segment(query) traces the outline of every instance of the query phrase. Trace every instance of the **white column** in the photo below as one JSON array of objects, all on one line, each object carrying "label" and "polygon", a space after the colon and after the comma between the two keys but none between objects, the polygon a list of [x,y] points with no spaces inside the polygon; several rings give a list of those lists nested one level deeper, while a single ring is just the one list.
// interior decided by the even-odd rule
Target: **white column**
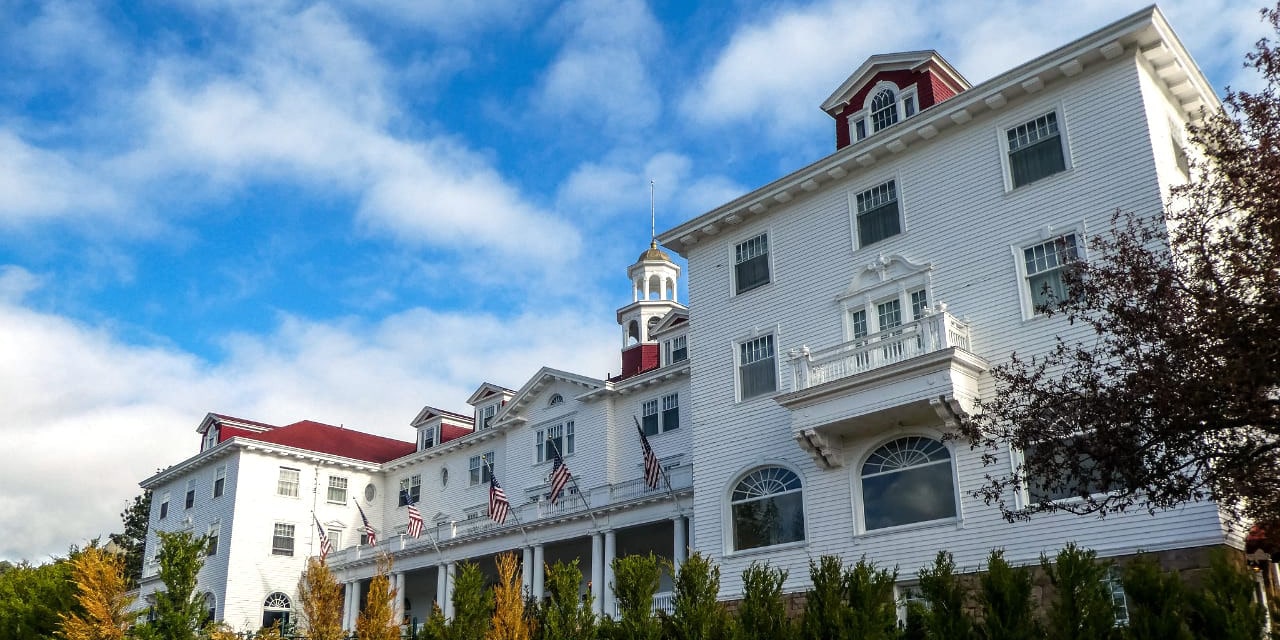
[{"label": "white column", "polygon": [[599,533],[593,533],[591,540],[591,564],[590,589],[593,602],[592,613],[599,617],[602,613],[603,609],[604,574],[603,561],[604,552],[603,547],[603,536]]},{"label": "white column", "polygon": [[447,569],[444,563],[437,565],[437,584],[435,601],[441,609],[442,613],[446,611],[446,599],[445,597],[447,589],[446,583],[447,577]]},{"label": "white column", "polygon": [[674,544],[672,560],[673,566],[673,577],[678,574],[681,566],[687,557],[688,546],[685,522],[684,517],[678,516],[673,519],[673,540]]},{"label": "white column", "polygon": [[604,538],[604,592],[603,614],[614,618],[616,614],[615,596],[613,588],[614,578],[614,573],[612,565],[616,555],[616,534],[614,530],[605,531]]},{"label": "white column", "polygon": [[350,622],[351,612],[353,608],[352,601],[352,594],[354,590],[352,585],[352,581],[346,581],[344,584],[344,593],[343,610],[341,622],[343,630],[350,630],[351,626]]},{"label": "white column", "polygon": [[532,579],[532,592],[536,602],[541,603],[544,596],[544,574],[545,552],[543,544],[538,544],[533,547],[533,563],[531,567]]},{"label": "white column", "polygon": [[452,601],[452,597],[455,584],[455,579],[456,563],[447,563],[446,574],[446,583],[444,605],[445,617],[451,621],[455,613]]},{"label": "white column", "polygon": [[394,579],[395,593],[392,604],[393,619],[398,626],[403,620],[404,616],[404,610],[403,608],[406,577],[404,572],[394,572]]},{"label": "white column", "polygon": [[533,592],[533,571],[532,569],[534,561],[533,556],[533,549],[530,547],[522,547],[522,598]]}]

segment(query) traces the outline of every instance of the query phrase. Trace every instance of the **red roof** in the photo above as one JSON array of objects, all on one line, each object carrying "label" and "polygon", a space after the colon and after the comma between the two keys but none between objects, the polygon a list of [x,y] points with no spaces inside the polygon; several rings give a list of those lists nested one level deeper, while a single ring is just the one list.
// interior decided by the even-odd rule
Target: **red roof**
[{"label": "red roof", "polygon": [[411,454],[416,451],[416,444],[307,420],[296,423],[259,433],[237,430],[232,427],[224,427],[223,439],[234,436],[252,440],[277,444],[377,463],[385,462]]}]

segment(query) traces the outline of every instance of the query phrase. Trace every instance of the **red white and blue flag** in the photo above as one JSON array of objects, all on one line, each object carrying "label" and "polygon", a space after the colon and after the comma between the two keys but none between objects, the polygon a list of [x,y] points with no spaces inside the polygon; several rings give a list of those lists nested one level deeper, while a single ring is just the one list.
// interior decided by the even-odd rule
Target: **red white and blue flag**
[{"label": "red white and blue flag", "polygon": [[333,549],[332,544],[328,536],[326,531],[317,518],[313,513],[313,518],[315,521],[319,533],[320,549],[320,554],[321,560],[324,560]]},{"label": "red white and blue flag", "polygon": [[408,512],[409,518],[406,533],[413,538],[418,538],[422,533],[424,526],[424,522],[420,512],[415,503],[408,504]]},{"label": "red white and blue flag", "polygon": [[640,437],[643,450],[644,464],[644,476],[646,485],[650,488],[657,489],[662,472],[661,465],[648,440],[638,420],[636,420],[637,429]]},{"label": "red white and blue flag", "polygon": [[549,499],[552,504],[555,504],[571,478],[571,474],[567,466],[560,455],[559,451],[553,451],[553,467],[550,479],[550,492]]},{"label": "red white and blue flag", "polygon": [[488,514],[491,519],[499,524],[504,524],[507,516],[510,510],[510,503],[504,491],[496,478],[491,472],[489,493]]},{"label": "red white and blue flag", "polygon": [[371,546],[376,546],[377,542],[376,532],[369,522],[363,510],[357,502],[356,502],[363,524],[363,530],[367,537],[367,543]]}]

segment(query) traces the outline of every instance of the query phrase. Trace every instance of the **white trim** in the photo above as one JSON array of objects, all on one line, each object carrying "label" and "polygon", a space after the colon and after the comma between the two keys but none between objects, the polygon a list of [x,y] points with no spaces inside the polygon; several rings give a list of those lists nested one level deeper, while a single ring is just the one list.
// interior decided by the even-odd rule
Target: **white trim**
[{"label": "white trim", "polygon": [[[745,465],[740,466],[721,491],[721,504],[722,520],[725,524],[722,528],[722,550],[725,557],[736,556],[764,552],[773,552],[787,549],[804,547],[808,545],[811,533],[809,522],[809,504],[807,496],[809,482],[801,469],[788,460],[777,458],[765,458],[754,460]],[[738,484],[753,471],[769,467],[780,467],[794,473],[800,481],[801,505],[804,523],[804,536],[802,540],[740,550],[734,548],[734,528],[732,495]]]},{"label": "white trim", "polygon": [[1077,260],[1088,261],[1088,237],[1085,224],[1083,220],[1059,225],[1043,225],[1035,233],[1023,236],[1010,246],[1021,314],[1024,322],[1046,317],[1042,314],[1036,313],[1033,304],[1025,267],[1024,250],[1029,247],[1049,241],[1053,239],[1070,235],[1076,235]]},{"label": "white trim", "polygon": [[[772,227],[768,227],[748,233],[741,233],[736,236],[729,238],[725,248],[726,254],[725,262],[729,267],[728,280],[730,299],[750,294],[769,287],[777,282],[777,275],[774,257],[776,246],[775,240],[776,236]],[[738,246],[761,235],[765,236],[768,247],[766,255],[769,271],[769,281],[739,293],[737,289],[737,265],[736,254]]]},{"label": "white trim", "polygon": [[[1055,179],[1072,173],[1075,165],[1072,156],[1066,105],[1060,98],[1053,102],[1038,101],[1021,107],[1018,111],[998,120],[995,133],[999,151],[1005,195],[1024,192],[1038,185],[1046,184]],[[1057,173],[1017,187],[1013,187],[1011,168],[1009,157],[1008,130],[1028,123],[1050,113],[1055,114],[1060,146],[1064,164],[1063,170]]]},{"label": "white trim", "polygon": [[[765,398],[772,398],[782,393],[780,325],[775,324],[762,327],[758,326],[753,328],[748,334],[741,335],[731,342],[731,354],[733,365],[733,378],[735,403],[749,402]],[[772,335],[775,365],[775,390],[747,398],[743,398],[740,372],[741,362],[741,345],[746,342],[757,339],[766,335]]]},{"label": "white trim", "polygon": [[[953,442],[946,440],[943,433],[934,429],[918,427],[899,430],[883,435],[863,446],[861,452],[852,458],[856,461],[850,468],[851,489],[850,493],[853,504],[853,533],[855,538],[859,538],[906,530],[952,525],[959,528],[964,521],[956,452]],[[862,469],[870,455],[889,442],[913,436],[927,438],[941,444],[949,454],[955,515],[951,517],[910,523],[868,530],[865,521],[865,501],[863,497],[862,478]]]}]

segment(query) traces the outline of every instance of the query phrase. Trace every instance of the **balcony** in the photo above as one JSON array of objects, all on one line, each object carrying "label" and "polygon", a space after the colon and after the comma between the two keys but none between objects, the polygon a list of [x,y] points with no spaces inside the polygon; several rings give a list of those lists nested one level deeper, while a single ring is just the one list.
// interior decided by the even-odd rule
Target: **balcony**
[{"label": "balcony", "polygon": [[778,404],[791,410],[793,438],[821,464],[829,468],[843,465],[836,443],[841,436],[867,434],[892,425],[953,425],[957,415],[967,411],[972,401],[978,397],[977,377],[989,367],[985,360],[970,352],[970,330],[968,324],[942,309],[913,322],[812,352],[806,347],[791,353],[794,391],[777,398]]}]

